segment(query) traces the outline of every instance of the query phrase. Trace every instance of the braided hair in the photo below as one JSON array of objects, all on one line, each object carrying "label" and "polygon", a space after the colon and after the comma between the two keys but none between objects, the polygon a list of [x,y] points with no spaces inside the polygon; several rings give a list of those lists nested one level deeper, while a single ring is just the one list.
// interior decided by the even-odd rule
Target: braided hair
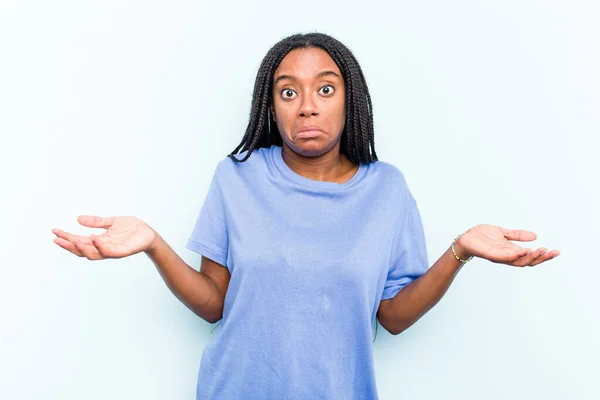
[{"label": "braided hair", "polygon": [[[298,48],[309,48],[314,47],[322,49],[327,52],[340,69],[346,86],[346,94],[345,105],[346,109],[345,124],[341,137],[340,150],[353,164],[368,163],[378,160],[374,146],[373,116],[371,99],[363,73],[356,59],[348,48],[333,37],[320,33],[290,35],[274,45],[265,56],[258,71],[254,87],[249,121],[242,141],[228,157],[238,162],[243,162],[247,160],[254,149],[263,147],[268,148],[274,145],[283,146],[283,141],[275,123],[271,124],[270,109],[272,97],[273,76],[282,59],[291,51]],[[248,151],[243,159],[239,160],[234,156],[244,151]]]}]

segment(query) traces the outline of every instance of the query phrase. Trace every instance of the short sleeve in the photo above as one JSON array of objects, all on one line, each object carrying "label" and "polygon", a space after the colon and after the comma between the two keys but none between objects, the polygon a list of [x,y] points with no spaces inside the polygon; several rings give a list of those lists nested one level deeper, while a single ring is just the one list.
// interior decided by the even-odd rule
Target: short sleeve
[{"label": "short sleeve", "polygon": [[386,300],[392,298],[404,287],[421,276],[428,270],[429,266],[423,225],[419,211],[416,202],[407,213],[404,223],[400,226],[392,245],[389,271],[381,299]]},{"label": "short sleeve", "polygon": [[225,207],[222,191],[219,182],[219,168],[217,168],[212,178],[206,198],[202,205],[193,230],[187,242],[187,248],[204,256],[224,266],[227,266],[228,242],[228,237]]}]

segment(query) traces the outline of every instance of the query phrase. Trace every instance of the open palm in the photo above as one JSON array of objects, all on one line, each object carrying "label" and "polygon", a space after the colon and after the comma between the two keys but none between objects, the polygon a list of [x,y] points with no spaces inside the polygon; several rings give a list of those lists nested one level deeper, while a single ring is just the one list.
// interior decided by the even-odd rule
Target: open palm
[{"label": "open palm", "polygon": [[155,231],[139,218],[129,216],[111,217],[84,216],[76,218],[81,225],[93,228],[103,228],[108,229],[100,235],[85,236],[72,234],[56,228],[51,230],[56,236],[54,243],[78,256],[87,258],[91,260],[98,260],[108,258],[121,258],[141,252],[149,248],[156,239],[157,235]]},{"label": "open palm", "polygon": [[510,241],[511,240],[526,242],[535,240],[537,237],[535,233],[523,230],[511,230],[492,225],[483,225],[477,225],[466,232],[460,239],[460,244],[462,248],[467,254],[486,259],[493,262],[507,264],[515,266],[533,266],[558,256],[560,253],[556,250],[549,251],[545,248],[540,248],[534,251],[528,248],[524,248]]}]

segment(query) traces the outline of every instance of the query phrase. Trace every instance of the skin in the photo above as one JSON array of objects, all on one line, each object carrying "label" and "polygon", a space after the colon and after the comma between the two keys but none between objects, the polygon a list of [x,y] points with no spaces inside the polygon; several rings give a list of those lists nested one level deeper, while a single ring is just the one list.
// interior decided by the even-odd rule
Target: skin
[{"label": "skin", "polygon": [[[340,151],[340,141],[345,119],[345,88],[340,69],[325,51],[315,48],[293,50],[285,56],[274,74],[272,116],[282,135],[284,161],[293,171],[309,179],[341,183],[346,182],[356,173],[358,166],[351,163]],[[115,217],[79,216],[77,222],[86,227],[107,229],[100,235],[76,235],[56,228],[51,231],[57,236],[53,243],[78,256],[93,260],[124,257],[143,252],[152,260],[171,291],[192,311],[212,324],[222,318],[223,306],[230,278],[229,269],[203,256],[199,272],[185,263],[154,229],[136,217]],[[449,247],[425,274],[405,287],[392,299],[381,301],[377,315],[382,326],[392,334],[398,334],[413,324],[441,299],[459,271],[466,265],[456,259]],[[523,248],[511,241],[529,242],[536,239],[535,233],[522,230],[511,230],[492,225],[481,224],[469,229],[455,242],[455,251],[458,257],[464,260],[472,256],[515,267],[536,266],[560,255],[557,250]],[[316,125],[320,131],[319,135],[311,138],[301,138],[298,131],[306,125]]]},{"label": "skin", "polygon": [[[438,303],[445,293],[460,270],[466,265],[456,259],[452,252],[451,247],[448,248],[426,273],[403,288],[397,295],[390,299],[381,301],[377,315],[382,326],[391,333],[396,335],[402,332],[412,325]],[[554,258],[561,254],[556,250],[549,251],[545,248],[539,248],[535,250],[521,247],[510,240],[527,242],[537,239],[536,233],[523,230],[511,230],[492,225],[481,224],[470,229],[461,236],[455,243],[455,252],[460,259],[465,260],[472,256],[516,267],[535,266]]]},{"label": "skin", "polygon": [[[274,82],[272,93],[271,113],[283,140],[283,159],[293,171],[309,179],[341,183],[346,182],[357,172],[358,166],[351,163],[345,155],[340,152],[340,141],[345,122],[345,86],[341,71],[327,52],[318,48],[302,48],[293,50],[286,55],[274,73]],[[309,125],[317,126],[322,132],[319,136],[311,138],[301,138],[298,130]]]}]

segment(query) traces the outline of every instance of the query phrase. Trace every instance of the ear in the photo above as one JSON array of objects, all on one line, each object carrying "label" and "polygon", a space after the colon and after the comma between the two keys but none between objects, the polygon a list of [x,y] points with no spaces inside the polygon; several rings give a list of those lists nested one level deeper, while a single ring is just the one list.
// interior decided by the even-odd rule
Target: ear
[{"label": "ear", "polygon": [[270,106],[270,110],[272,119],[275,120],[275,111],[274,106],[271,102]]}]

